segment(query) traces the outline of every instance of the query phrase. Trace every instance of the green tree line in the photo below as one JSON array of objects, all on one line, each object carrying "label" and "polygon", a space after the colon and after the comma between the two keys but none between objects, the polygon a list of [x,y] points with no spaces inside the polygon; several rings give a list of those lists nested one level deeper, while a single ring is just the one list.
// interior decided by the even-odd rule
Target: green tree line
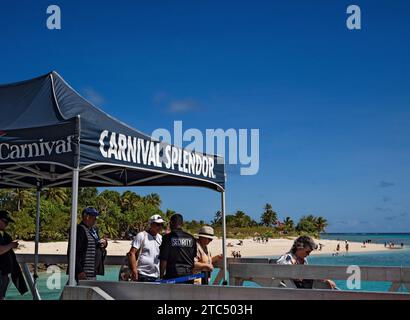
[{"label": "green tree line", "polygon": [[[149,217],[155,214],[160,214],[167,221],[176,212],[170,209],[161,211],[161,198],[157,193],[153,193],[143,196],[128,190],[122,193],[111,190],[106,190],[98,192],[97,188],[79,188],[79,213],[87,206],[95,207],[101,214],[98,220],[98,226],[102,235],[112,239],[128,239],[133,234],[146,228]],[[280,222],[277,213],[270,204],[265,204],[260,220],[256,221],[244,212],[240,210],[226,216],[228,237],[242,238],[259,236],[274,237],[286,235],[309,234],[315,236],[324,231],[327,226],[326,218],[309,215],[303,216],[296,224],[290,217],[286,217]],[[40,231],[40,241],[67,241],[70,221],[71,195],[71,188],[53,188],[41,190]],[[0,191],[0,209],[10,211],[15,223],[9,225],[9,231],[15,238],[25,240],[33,240],[35,236],[36,190],[32,189],[6,189]],[[208,223],[215,228],[217,236],[222,234],[222,214],[218,210],[211,221],[199,220],[185,221],[185,229],[194,234],[198,232],[199,228]]]}]

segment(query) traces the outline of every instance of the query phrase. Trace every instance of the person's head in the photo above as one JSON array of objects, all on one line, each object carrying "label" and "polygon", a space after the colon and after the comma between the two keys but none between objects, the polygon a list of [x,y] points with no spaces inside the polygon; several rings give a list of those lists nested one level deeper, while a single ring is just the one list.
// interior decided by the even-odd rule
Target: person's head
[{"label": "person's head", "polygon": [[208,226],[202,226],[198,233],[198,240],[203,247],[205,247],[215,238],[214,235],[214,230],[212,227]]},{"label": "person's head", "polygon": [[0,211],[0,231],[1,231],[5,230],[9,223],[14,222],[14,220],[10,218],[10,213],[7,211]]},{"label": "person's head", "polygon": [[160,215],[156,214],[156,215],[151,216],[149,220],[150,228],[150,232],[155,235],[161,232],[161,231],[163,227],[164,221]]},{"label": "person's head", "polygon": [[177,213],[177,214],[172,215],[170,219],[170,226],[171,230],[180,229],[182,228],[183,224],[183,217],[182,215]]},{"label": "person's head", "polygon": [[99,215],[100,214],[95,208],[91,207],[86,207],[82,212],[82,222],[89,227],[93,227],[96,223],[97,218]]},{"label": "person's head", "polygon": [[318,248],[316,244],[311,237],[307,236],[300,236],[295,240],[293,245],[290,251],[299,258],[304,259],[308,256],[309,256],[312,251]]}]

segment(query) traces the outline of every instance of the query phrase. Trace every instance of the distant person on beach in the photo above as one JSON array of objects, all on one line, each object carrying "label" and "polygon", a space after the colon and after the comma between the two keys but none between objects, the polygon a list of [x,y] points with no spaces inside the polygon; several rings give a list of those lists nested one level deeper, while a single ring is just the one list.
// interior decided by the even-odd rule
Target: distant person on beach
[{"label": "distant person on beach", "polygon": [[[82,221],[77,227],[76,252],[76,257],[75,274],[76,280],[96,280],[96,275],[104,275],[105,272],[104,267],[104,262],[106,255],[106,248],[108,244],[107,240],[99,238],[98,230],[95,226],[98,217],[100,213],[94,208],[88,207],[82,211]],[[69,256],[70,250],[70,238],[67,255]]]},{"label": "distant person on beach", "polygon": [[[195,238],[190,234],[182,230],[183,224],[183,217],[179,214],[174,214],[170,219],[170,224],[171,232],[168,234],[163,236],[160,248],[160,253],[159,257],[160,261],[160,277],[164,279],[170,279],[192,275],[196,256],[197,254],[197,244]],[[187,283],[193,284],[193,281],[188,281]]]},{"label": "distant person on beach", "polygon": [[[286,265],[308,264],[307,258],[313,250],[317,250],[317,246],[311,237],[307,236],[299,236],[294,242],[292,247],[289,252],[283,255],[277,260],[277,264]],[[297,288],[308,289],[313,289],[313,280],[307,279],[300,279],[298,280],[293,280]],[[325,282],[329,289],[335,289],[336,287],[335,283],[331,280],[322,280]]]},{"label": "distant person on beach", "polygon": [[149,230],[138,233],[132,242],[130,251],[129,252],[129,263],[131,271],[131,281],[148,282],[154,282],[160,277],[159,266],[159,260],[160,246],[162,242],[162,237],[160,233],[163,227],[164,221],[160,215],[157,214],[150,217],[149,222]]},{"label": "distant person on beach", "polygon": [[14,252],[13,249],[16,249],[19,245],[17,241],[13,241],[11,236],[5,232],[5,230],[9,224],[15,222],[9,217],[10,213],[7,211],[0,211],[0,300],[4,300],[6,295],[10,280],[9,275],[11,275],[13,282],[21,294],[25,294],[28,290]]},{"label": "distant person on beach", "polygon": [[349,244],[346,240],[345,249],[346,253],[348,253],[349,249]]},{"label": "distant person on beach", "polygon": [[404,243],[401,243],[401,248],[405,247],[404,246]]},{"label": "distant person on beach", "polygon": [[340,250],[340,243],[338,243],[336,249],[337,252],[341,251]]},{"label": "distant person on beach", "polygon": [[209,243],[215,239],[214,234],[214,229],[209,226],[204,226],[198,231],[197,250],[197,254],[195,258],[194,273],[204,273],[205,277],[201,279],[196,279],[194,284],[208,285],[210,280],[211,274],[214,269],[214,264],[218,263],[222,259],[222,255],[212,256],[208,248]]}]

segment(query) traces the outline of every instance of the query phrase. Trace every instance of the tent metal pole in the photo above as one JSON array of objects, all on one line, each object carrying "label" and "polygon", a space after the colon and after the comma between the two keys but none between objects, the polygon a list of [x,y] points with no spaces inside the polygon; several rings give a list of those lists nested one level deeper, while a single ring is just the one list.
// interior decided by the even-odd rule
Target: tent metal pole
[{"label": "tent metal pole", "polygon": [[75,286],[76,284],[75,278],[76,254],[77,225],[77,217],[78,197],[79,175],[79,168],[73,169],[72,190],[72,204],[71,213],[70,236],[70,242],[69,265],[69,286]]},{"label": "tent metal pole", "polygon": [[226,240],[226,235],[227,237],[226,230],[226,215],[225,208],[226,210],[225,195],[225,191],[221,191],[221,203],[222,223],[222,242],[223,262],[223,285],[227,285],[228,274],[227,271],[227,259]]},{"label": "tent metal pole", "polygon": [[[37,287],[38,274],[39,252],[39,244],[40,222],[40,203],[41,187],[39,183],[37,184],[36,201],[36,215],[35,236],[35,246],[34,267],[34,276],[33,274],[34,282],[34,288],[36,291]],[[34,295],[32,299],[39,300],[39,296]]]}]

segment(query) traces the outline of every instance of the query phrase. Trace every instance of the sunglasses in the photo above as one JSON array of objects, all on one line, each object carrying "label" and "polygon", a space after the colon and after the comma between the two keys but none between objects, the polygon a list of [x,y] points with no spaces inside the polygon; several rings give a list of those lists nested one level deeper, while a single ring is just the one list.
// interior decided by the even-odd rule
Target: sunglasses
[{"label": "sunglasses", "polygon": [[307,256],[308,255],[314,250],[312,249],[308,250],[306,252]]},{"label": "sunglasses", "polygon": [[159,227],[163,227],[163,224],[161,223],[156,223],[154,222],[153,224]]}]

